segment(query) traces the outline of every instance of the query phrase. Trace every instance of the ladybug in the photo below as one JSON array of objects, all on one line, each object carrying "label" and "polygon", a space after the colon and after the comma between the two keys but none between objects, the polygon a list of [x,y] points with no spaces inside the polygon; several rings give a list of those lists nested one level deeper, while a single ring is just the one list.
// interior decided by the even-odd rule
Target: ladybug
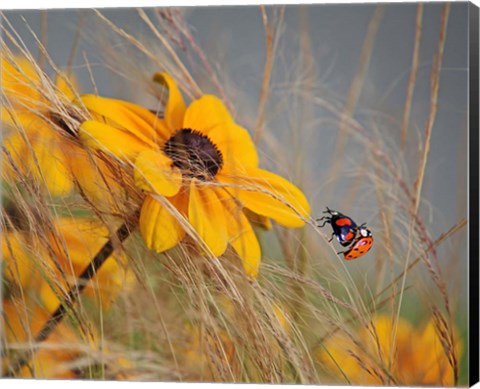
[{"label": "ladybug", "polygon": [[343,254],[345,260],[351,260],[356,259],[362,256],[370,250],[373,244],[373,237],[371,231],[363,225],[361,225],[358,230],[358,236],[348,250],[341,252],[336,253],[339,254]]},{"label": "ladybug", "polygon": [[317,220],[317,222],[323,221],[323,224],[318,227],[324,227],[326,223],[330,223],[333,229],[332,237],[329,241],[330,243],[334,235],[341,245],[345,247],[350,245],[354,240],[356,238],[358,227],[354,220],[347,216],[337,211],[332,210],[327,207],[327,210],[322,213],[328,213],[329,215],[323,217]]}]

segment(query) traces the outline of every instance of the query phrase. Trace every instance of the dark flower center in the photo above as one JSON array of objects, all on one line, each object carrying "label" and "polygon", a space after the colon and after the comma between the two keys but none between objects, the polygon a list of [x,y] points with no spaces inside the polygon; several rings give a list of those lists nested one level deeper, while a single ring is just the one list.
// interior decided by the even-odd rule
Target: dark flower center
[{"label": "dark flower center", "polygon": [[173,161],[173,165],[177,167],[181,170],[183,175],[189,178],[196,178],[205,181],[212,179],[221,167],[223,163],[223,158],[222,154],[218,149],[211,141],[208,137],[192,129],[181,129],[174,134],[165,144],[164,151]]},{"label": "dark flower center", "polygon": [[77,137],[78,126],[77,126],[72,123],[80,123],[83,121],[80,115],[72,110],[67,108],[68,116],[68,123],[65,119],[65,116],[55,112],[50,112],[49,115],[50,120],[62,130],[66,134],[73,137]]}]

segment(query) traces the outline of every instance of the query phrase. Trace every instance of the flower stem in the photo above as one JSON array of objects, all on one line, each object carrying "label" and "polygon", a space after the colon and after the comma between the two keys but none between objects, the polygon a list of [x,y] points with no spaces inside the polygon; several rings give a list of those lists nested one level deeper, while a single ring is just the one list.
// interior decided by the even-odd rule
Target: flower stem
[{"label": "flower stem", "polygon": [[[80,282],[71,287],[63,303],[54,311],[38,333],[34,339],[35,347],[46,339],[63,319],[68,311],[73,306],[80,296],[80,294],[86,286],[88,281],[92,279],[104,263],[112,254],[114,250],[114,240],[121,242],[127,239],[136,227],[136,223],[137,217],[134,217],[135,222],[127,221],[116,231],[115,238],[110,238],[90,262],[78,278]],[[29,362],[35,350],[30,350],[27,355],[22,356],[13,363],[5,377],[14,377],[19,370]]]}]

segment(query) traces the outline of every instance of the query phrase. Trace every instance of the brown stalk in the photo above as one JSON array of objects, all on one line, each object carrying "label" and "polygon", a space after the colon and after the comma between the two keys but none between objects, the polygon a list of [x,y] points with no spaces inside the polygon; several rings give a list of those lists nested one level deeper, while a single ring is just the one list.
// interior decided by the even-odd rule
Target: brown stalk
[{"label": "brown stalk", "polygon": [[[173,59],[175,63],[179,68],[186,80],[187,80],[195,95],[200,96],[202,92],[171,46],[165,38],[157,31],[148,17],[143,10],[139,9],[138,12],[140,16],[164,46]],[[94,10],[98,17],[109,27],[120,36],[125,39],[157,64],[161,69],[165,67],[165,63],[159,60],[157,56],[146,48],[143,44],[131,35],[121,28],[117,26],[97,10]]]},{"label": "brown stalk", "polygon": [[377,297],[381,295],[385,292],[396,283],[404,277],[405,273],[409,271],[418,264],[423,257],[426,256],[427,252],[430,251],[448,238],[456,233],[461,229],[467,224],[467,219],[463,219],[456,224],[446,232],[440,235],[436,240],[432,242],[430,246],[425,249],[423,254],[419,256],[413,261],[409,264],[407,268],[403,271],[388,285],[377,294]]},{"label": "brown stalk", "polygon": [[[197,97],[202,94],[200,88],[183,63],[180,59],[175,51],[168,41],[155,27],[150,19],[143,9],[138,9],[138,14],[166,49],[171,56],[185,78],[193,89],[194,93]],[[134,37],[129,36],[131,41]]]},{"label": "brown stalk", "polygon": [[[48,15],[46,10],[41,10],[40,13],[40,33],[42,46],[47,47],[48,39]],[[45,70],[45,64],[46,58],[43,51],[40,50],[39,55],[38,61],[38,65],[44,72]]]},{"label": "brown stalk", "polygon": [[222,99],[227,106],[230,112],[234,112],[234,106],[228,98],[226,93],[216,73],[210,63],[203,49],[199,46],[187,25],[183,20],[179,21],[175,20],[168,9],[160,11],[160,16],[167,19],[172,27],[176,28],[186,39],[189,44],[202,63],[205,69],[211,78],[212,82],[218,91]]},{"label": "brown stalk", "polygon": [[[264,5],[260,5],[265,33],[266,56],[259,101],[256,123],[254,129],[254,141],[256,144],[260,141],[264,126],[265,116],[265,110],[268,99],[270,81],[272,72],[274,55],[273,56],[274,48],[274,26],[269,22],[267,13]],[[281,7],[281,19],[283,19],[284,7]]]},{"label": "brown stalk", "polygon": [[430,148],[430,144],[432,132],[436,117],[438,101],[438,95],[439,89],[441,68],[445,43],[446,31],[450,9],[450,3],[446,3],[443,8],[442,12],[441,23],[437,54],[432,66],[430,112],[425,127],[425,137],[423,153],[419,165],[417,176],[414,187],[416,192],[415,213],[417,212],[420,200],[420,196],[422,189],[423,181]]},{"label": "brown stalk", "polygon": [[418,69],[421,36],[422,30],[423,3],[419,3],[417,6],[416,31],[415,33],[414,48],[412,60],[411,71],[408,84],[407,90],[407,94],[405,103],[402,123],[401,136],[400,150],[404,151],[403,150],[406,142],[410,115],[413,96],[413,92],[415,87]]},{"label": "brown stalk", "polygon": [[[368,70],[377,32],[384,10],[384,5],[378,5],[376,8],[368,27],[367,32],[361,52],[358,70],[352,81],[346,103],[340,117],[340,122],[338,135],[333,155],[342,155],[347,139],[347,132],[349,125],[349,120],[353,115],[355,111],[363,86]],[[341,176],[339,173],[343,164],[343,158],[335,158],[331,171],[332,183],[331,188],[334,189],[337,177]]]}]

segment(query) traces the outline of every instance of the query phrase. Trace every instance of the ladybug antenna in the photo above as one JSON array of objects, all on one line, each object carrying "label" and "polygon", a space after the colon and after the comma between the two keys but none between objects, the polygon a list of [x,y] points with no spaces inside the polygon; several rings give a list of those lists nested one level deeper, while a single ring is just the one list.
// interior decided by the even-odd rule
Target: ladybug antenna
[{"label": "ladybug antenna", "polygon": [[337,212],[333,210],[331,210],[327,205],[326,209],[327,210],[322,212],[324,213],[328,213],[332,215]]}]

